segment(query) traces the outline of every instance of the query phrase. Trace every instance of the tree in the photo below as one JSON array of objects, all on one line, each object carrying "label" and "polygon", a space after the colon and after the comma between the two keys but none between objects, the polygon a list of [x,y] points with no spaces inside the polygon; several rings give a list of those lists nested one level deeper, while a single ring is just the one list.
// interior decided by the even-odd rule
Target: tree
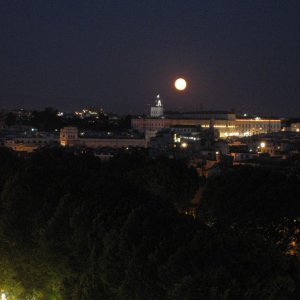
[{"label": "tree", "polygon": [[59,129],[64,126],[61,118],[57,116],[58,111],[50,107],[49,107],[42,111],[34,111],[29,122],[32,126],[39,129],[39,130],[46,131],[57,129]]},{"label": "tree", "polygon": [[10,127],[16,124],[16,118],[15,114],[14,114],[11,112],[7,114],[4,120],[5,126]]},{"label": "tree", "polygon": [[209,180],[203,194],[202,205],[199,211],[205,219],[210,222],[219,222],[227,224],[259,224],[270,223],[285,217],[294,218],[300,216],[300,204],[298,200],[300,196],[300,190],[299,185],[300,181],[298,176],[285,175],[284,173],[267,169],[246,167],[242,167],[218,177]]},{"label": "tree", "polygon": [[[270,186],[272,177],[267,177],[268,173],[241,172],[209,182],[205,201],[212,199],[212,203],[205,202],[205,207],[210,209],[208,216],[217,220],[214,226],[208,226],[198,220],[178,213],[175,206],[189,198],[197,185],[195,173],[181,161],[163,159],[153,160],[141,153],[125,154],[105,163],[90,155],[75,155],[61,149],[39,150],[20,162],[9,151],[0,157],[0,168],[11,171],[2,176],[3,183],[0,206],[0,280],[10,294],[15,285],[14,296],[19,298],[58,299],[157,300],[240,299],[278,299],[296,298],[299,293],[300,280],[299,259],[294,255],[288,255],[261,231],[241,223],[246,214],[244,206],[238,206],[241,217],[235,217],[235,224],[230,222],[229,216],[235,216],[229,211],[222,220],[221,208],[234,207],[239,197],[228,187],[228,183],[242,185],[251,195],[257,195],[250,183],[262,178]],[[284,178],[286,188],[297,188],[297,178]],[[257,209],[249,195],[248,204],[251,214],[257,213]],[[255,224],[262,224],[263,217],[260,213]],[[272,216],[278,216],[276,203]],[[261,186],[258,190],[268,192],[266,187]],[[283,182],[279,174],[275,182]],[[281,228],[290,226],[286,221]],[[226,205],[221,204],[224,196]],[[229,192],[231,197],[223,194]]]}]

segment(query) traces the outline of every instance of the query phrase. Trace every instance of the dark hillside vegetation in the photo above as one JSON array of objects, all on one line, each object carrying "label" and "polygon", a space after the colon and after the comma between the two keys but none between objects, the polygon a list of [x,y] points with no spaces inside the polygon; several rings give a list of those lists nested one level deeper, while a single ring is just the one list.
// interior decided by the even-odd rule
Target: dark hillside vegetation
[{"label": "dark hillside vegetation", "polygon": [[[183,161],[169,160],[164,158],[153,160],[142,154],[124,154],[105,163],[89,155],[75,155],[59,149],[43,150],[25,159],[19,158],[12,152],[0,148],[0,189],[1,193],[0,228],[0,288],[6,292],[8,299],[55,299],[156,300],[239,299],[298,299],[300,284],[299,263],[296,255],[287,255],[276,243],[266,239],[262,233],[239,226],[234,226],[228,221],[233,215],[218,204],[217,199],[224,199],[226,184],[225,179],[218,178],[208,184],[203,210],[207,211],[205,222],[180,214],[177,209],[190,201],[198,187],[198,178],[194,169],[188,168]],[[221,221],[210,227],[205,223],[212,218]],[[219,217],[222,210],[228,215],[224,220]],[[210,207],[209,196],[214,200]]]}]

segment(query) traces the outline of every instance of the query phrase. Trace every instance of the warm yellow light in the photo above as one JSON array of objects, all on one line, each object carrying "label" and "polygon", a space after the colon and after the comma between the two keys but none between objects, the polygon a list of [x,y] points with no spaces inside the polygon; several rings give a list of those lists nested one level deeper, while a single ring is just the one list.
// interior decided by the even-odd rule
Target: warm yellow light
[{"label": "warm yellow light", "polygon": [[265,148],[266,144],[265,142],[261,142],[260,146],[262,147],[260,148]]},{"label": "warm yellow light", "polygon": [[182,91],[186,89],[187,84],[186,80],[182,78],[178,78],[175,82],[175,88],[180,91]]},{"label": "warm yellow light", "polygon": [[184,142],[184,143],[181,144],[182,149],[183,148],[187,148],[188,146],[188,144]]}]

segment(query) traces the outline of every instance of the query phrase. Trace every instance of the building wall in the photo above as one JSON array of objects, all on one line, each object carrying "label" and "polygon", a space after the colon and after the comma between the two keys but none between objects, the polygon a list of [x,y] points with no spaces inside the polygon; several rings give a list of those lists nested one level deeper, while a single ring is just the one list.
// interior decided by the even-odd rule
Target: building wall
[{"label": "building wall", "polygon": [[236,122],[237,133],[238,131],[240,136],[249,136],[257,134],[276,132],[279,132],[281,129],[281,121],[278,119],[263,119],[257,118],[255,119],[236,119],[235,124]]},{"label": "building wall", "polygon": [[80,146],[85,146],[89,148],[106,147],[118,148],[129,147],[146,147],[146,143],[145,139],[123,139],[113,138],[109,139],[79,138],[75,143],[75,145]]},{"label": "building wall", "polygon": [[18,152],[32,152],[40,147],[36,144],[28,144],[18,143],[12,140],[9,140],[4,143],[4,146]]},{"label": "building wall", "polygon": [[200,126],[207,129],[211,127],[211,123],[213,123],[213,127],[219,131],[221,138],[225,138],[229,136],[248,136],[256,134],[268,133],[273,132],[277,132],[281,130],[281,121],[278,119],[223,119],[225,120],[216,119],[212,122],[208,119],[185,119],[141,118],[133,118],[131,124],[133,129],[143,132],[147,130],[158,130],[163,128],[167,128],[178,125]]},{"label": "building wall", "polygon": [[247,152],[249,153],[243,152],[233,152],[230,154],[234,159],[234,161],[241,161],[250,160],[255,158],[259,156],[258,155],[257,153],[253,153]]},{"label": "building wall", "polygon": [[63,146],[84,146],[89,148],[106,147],[118,148],[127,147],[146,147],[146,140],[144,139],[117,138],[111,138],[107,139],[103,138],[80,138],[78,135],[78,129],[75,127],[66,127],[60,130],[60,144]]},{"label": "building wall", "polygon": [[8,139],[3,140],[3,145],[6,147],[13,149],[14,151],[18,151],[31,152],[39,148],[48,145],[57,145],[59,141],[58,137],[53,136],[43,137],[36,137],[32,136],[34,137],[12,137]]},{"label": "building wall", "polygon": [[159,117],[163,116],[163,107],[161,106],[155,106],[151,107],[150,113],[151,117]]},{"label": "building wall", "polygon": [[72,147],[76,142],[77,139],[78,141],[78,129],[75,127],[65,127],[60,130],[60,144],[63,146],[71,145]]},{"label": "building wall", "polygon": [[293,132],[299,132],[300,130],[300,123],[291,123],[290,130]]}]

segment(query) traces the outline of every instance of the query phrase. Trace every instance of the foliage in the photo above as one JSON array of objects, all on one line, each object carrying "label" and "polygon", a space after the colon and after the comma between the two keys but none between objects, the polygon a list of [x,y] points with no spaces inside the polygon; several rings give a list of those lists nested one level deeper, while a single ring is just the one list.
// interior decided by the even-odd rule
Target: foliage
[{"label": "foliage", "polygon": [[12,113],[7,114],[5,121],[5,125],[9,127],[17,123],[20,125],[26,125],[31,126],[38,129],[42,131],[49,131],[58,130],[66,126],[75,126],[81,130],[96,131],[113,131],[126,130],[131,129],[131,115],[123,116],[110,116],[104,113],[98,113],[95,117],[95,115],[87,117],[82,118],[76,115],[70,115],[70,114],[58,116],[58,110],[48,107],[43,110],[39,111],[33,111],[29,117],[23,118],[17,117]]},{"label": "foliage", "polygon": [[63,124],[61,119],[57,116],[58,111],[52,108],[49,107],[42,111],[33,111],[33,112],[29,121],[29,124],[33,126],[33,127],[43,131],[48,131],[61,128]]},{"label": "foliage", "polygon": [[199,212],[201,219],[207,223],[214,226],[231,227],[241,230],[246,234],[255,233],[261,235],[270,243],[275,244],[277,248],[285,254],[300,256],[300,204],[299,200],[300,196],[300,176],[298,168],[284,168],[275,170],[273,169],[253,167],[239,167],[230,172],[218,177],[213,178],[209,180],[204,191]]},{"label": "foliage", "polygon": [[[286,256],[275,243],[270,243],[263,234],[236,226],[209,227],[200,221],[178,213],[176,208],[187,204],[199,186],[195,171],[187,167],[183,161],[168,160],[164,158],[153,160],[142,154],[123,154],[104,164],[91,155],[75,155],[59,149],[50,149],[37,152],[27,159],[19,159],[11,152],[0,149],[0,173],[1,191],[0,216],[0,287],[16,298],[33,299],[129,299],[133,300],[220,299],[282,299],[295,298],[299,293],[299,263],[296,256]],[[214,219],[220,216],[217,198],[222,196],[227,184],[209,182],[207,193],[219,185],[220,191],[213,191],[213,207],[206,204]],[[246,213],[241,205],[240,213]],[[223,224],[230,219],[227,215]],[[208,193],[203,200],[208,201]],[[296,195],[294,191],[290,191],[291,195]],[[253,174],[253,180],[258,176]]]},{"label": "foliage", "polygon": [[227,224],[247,224],[252,223],[257,224],[270,223],[285,217],[292,218],[296,218],[300,216],[300,203],[298,200],[300,196],[300,187],[299,189],[300,179],[299,174],[286,174],[282,172],[261,168],[243,167],[235,170],[222,176],[209,180],[203,195],[201,212],[208,221],[216,221]]},{"label": "foliage", "polygon": [[16,116],[11,112],[7,114],[4,120],[4,124],[8,127],[12,126],[16,124]]}]

